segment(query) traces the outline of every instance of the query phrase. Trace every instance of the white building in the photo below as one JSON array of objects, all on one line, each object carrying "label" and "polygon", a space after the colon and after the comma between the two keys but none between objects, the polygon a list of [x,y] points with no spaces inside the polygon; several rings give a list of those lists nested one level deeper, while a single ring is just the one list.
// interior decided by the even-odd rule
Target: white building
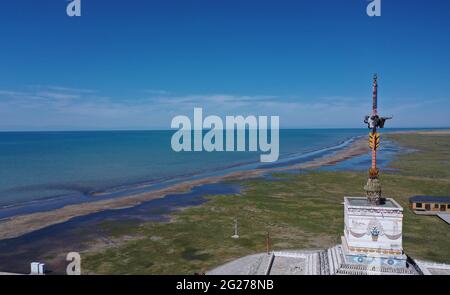
[{"label": "white building", "polygon": [[344,197],[344,219],[345,225],[342,240],[342,246],[347,263],[362,264],[368,264],[389,267],[406,267],[406,262],[407,258],[403,251],[402,242],[402,231],[403,209],[395,200],[389,198],[378,205],[373,205],[366,200],[368,198]]}]

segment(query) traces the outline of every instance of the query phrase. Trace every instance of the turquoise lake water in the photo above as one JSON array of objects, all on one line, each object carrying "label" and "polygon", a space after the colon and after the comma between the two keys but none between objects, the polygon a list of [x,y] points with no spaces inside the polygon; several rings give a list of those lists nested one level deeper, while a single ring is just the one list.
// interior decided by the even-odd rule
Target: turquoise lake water
[{"label": "turquoise lake water", "polygon": [[231,171],[295,163],[305,161],[320,155],[333,152],[333,147],[338,147],[353,138],[367,134],[367,128],[352,129],[280,130],[280,157],[276,163],[266,164],[259,162],[260,152],[175,152],[171,149],[170,142],[174,131],[122,131],[88,132],[6,132],[0,133],[0,206],[4,207],[13,205],[60,198],[83,199],[87,200],[94,195],[99,196],[117,193],[124,193],[160,187],[165,184],[212,175],[219,175]]}]

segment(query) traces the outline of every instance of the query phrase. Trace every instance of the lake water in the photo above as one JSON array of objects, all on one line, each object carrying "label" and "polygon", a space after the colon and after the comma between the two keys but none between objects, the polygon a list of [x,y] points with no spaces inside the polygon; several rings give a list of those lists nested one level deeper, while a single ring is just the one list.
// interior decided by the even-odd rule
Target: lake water
[{"label": "lake water", "polygon": [[280,156],[277,162],[269,164],[259,162],[260,152],[174,152],[171,148],[170,144],[173,131],[119,131],[97,132],[0,132],[0,207],[18,206],[35,203],[58,207],[61,200],[66,204],[87,201],[99,199],[159,188],[180,181],[227,173],[238,170],[277,166],[303,162],[335,151],[346,146],[356,137],[367,134],[367,128],[350,129],[280,130]]}]

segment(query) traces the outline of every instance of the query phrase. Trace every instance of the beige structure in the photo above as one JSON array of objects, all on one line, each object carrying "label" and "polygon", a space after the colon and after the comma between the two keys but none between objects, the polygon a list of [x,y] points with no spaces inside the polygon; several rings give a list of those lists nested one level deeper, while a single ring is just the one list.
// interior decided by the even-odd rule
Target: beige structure
[{"label": "beige structure", "polygon": [[422,213],[440,213],[438,212],[446,213],[450,213],[450,197],[442,197],[422,196],[414,196],[409,199],[410,203],[410,208],[415,211]]}]

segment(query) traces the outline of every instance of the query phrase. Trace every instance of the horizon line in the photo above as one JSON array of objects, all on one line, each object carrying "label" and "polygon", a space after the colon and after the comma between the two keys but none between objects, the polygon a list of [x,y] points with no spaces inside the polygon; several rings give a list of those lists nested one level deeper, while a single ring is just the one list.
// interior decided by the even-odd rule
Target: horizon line
[{"label": "horizon line", "polygon": [[[151,128],[147,129],[89,129],[57,130],[53,129],[47,130],[0,130],[0,133],[32,133],[55,132],[53,133],[62,132],[132,132],[155,131],[175,131],[179,130],[174,128],[158,129],[154,129]],[[306,128],[298,127],[290,127],[286,128],[279,128],[279,130],[328,130],[351,129],[368,129],[361,127],[310,127]],[[425,129],[429,130],[438,129],[440,130],[445,129],[450,129],[450,126],[445,127],[439,126],[441,127],[393,127],[383,128],[384,130],[395,129]],[[204,130],[212,130],[210,129],[201,129]],[[226,129],[217,129],[220,130],[228,130]],[[245,130],[249,130],[247,127]],[[194,129],[190,131],[195,131]],[[233,130],[236,130],[235,127]],[[241,130],[243,129],[236,129]]]}]

